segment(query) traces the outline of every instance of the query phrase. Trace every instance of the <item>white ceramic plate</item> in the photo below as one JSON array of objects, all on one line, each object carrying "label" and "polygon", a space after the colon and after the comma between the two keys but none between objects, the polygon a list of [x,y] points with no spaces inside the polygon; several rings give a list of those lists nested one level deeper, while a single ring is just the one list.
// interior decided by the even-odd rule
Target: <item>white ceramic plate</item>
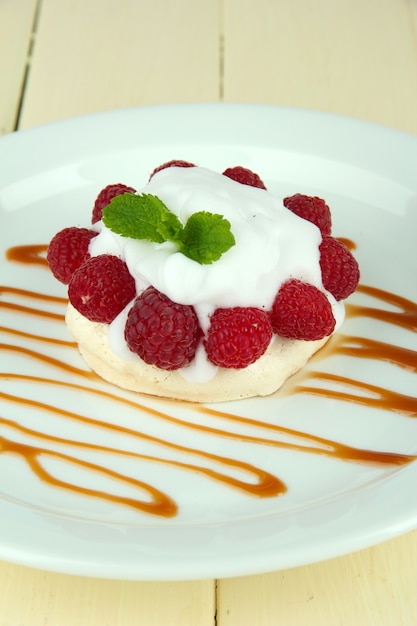
[{"label": "white ceramic plate", "polygon": [[[44,354],[86,372],[85,367],[75,348],[38,338],[69,339],[64,323],[3,306],[7,302],[62,314],[64,306],[3,291],[1,296],[0,409],[0,558],[45,569],[92,576],[131,579],[186,579],[250,574],[305,564],[360,549],[417,527],[417,462],[398,466],[357,463],[280,446],[276,442],[318,446],[311,436],[319,436],[357,448],[417,456],[417,420],[395,411],[304,392],[290,393],[301,379],[295,379],[284,392],[269,398],[236,402],[211,408],[227,413],[223,416],[196,411],[190,406],[128,394],[41,359]],[[360,121],[325,114],[272,107],[215,104],[141,108],[83,117],[7,136],[0,140],[0,209],[1,285],[65,297],[65,289],[41,266],[6,261],[4,252],[13,246],[47,243],[56,231],[68,225],[88,226],[94,196],[107,183],[123,182],[140,188],[156,165],[172,158],[186,159],[219,171],[239,163],[259,172],[270,190],[282,196],[298,192],[323,196],[333,208],[334,235],[354,240],[362,274],[362,282],[416,301],[417,163],[417,138]],[[338,355],[311,362],[308,368],[389,389],[398,405],[402,394],[416,398],[416,373],[389,362]],[[169,494],[178,505],[177,515],[166,519],[108,499],[108,493],[121,498],[147,499],[143,491],[109,475],[108,470],[141,480]],[[346,321],[342,333],[370,338],[417,351],[417,334],[391,323],[353,316]],[[248,483],[256,479],[244,469],[230,466],[233,460],[244,461],[282,480],[289,490],[279,497],[256,497],[207,475],[207,468]],[[397,307],[357,292],[350,301],[397,311]],[[53,486],[39,479],[30,462],[39,464],[62,484]],[[191,426],[197,422],[229,433],[206,433]],[[279,430],[279,426],[309,434],[305,440]],[[257,420],[257,425],[231,420],[228,414]],[[74,484],[96,492],[95,496],[70,490]],[[342,388],[362,396],[375,397],[348,385]],[[241,440],[246,435],[268,439],[262,443]],[[323,388],[327,383],[315,378],[308,385]],[[112,428],[113,423],[132,429],[123,433]],[[169,442],[171,447],[149,440],[150,436]],[[142,409],[122,402],[123,398],[141,404]],[[207,452],[229,460],[207,459]],[[171,464],[166,460],[189,464],[192,468]],[[40,456],[29,453],[42,447]],[[158,462],[137,454],[157,457]],[[329,386],[340,391],[340,383]],[[78,420],[80,414],[91,424]]]}]

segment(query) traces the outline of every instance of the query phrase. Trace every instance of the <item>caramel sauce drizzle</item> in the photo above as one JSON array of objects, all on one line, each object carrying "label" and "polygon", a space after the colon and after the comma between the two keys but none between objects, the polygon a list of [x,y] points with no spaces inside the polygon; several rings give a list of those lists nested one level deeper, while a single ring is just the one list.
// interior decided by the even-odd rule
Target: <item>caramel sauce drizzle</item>
[{"label": "caramel sauce drizzle", "polygon": [[[85,370],[68,364],[64,361],[59,360],[42,353],[20,346],[12,345],[4,343],[0,343],[0,350],[5,352],[7,351],[12,353],[19,354],[32,359],[37,360],[48,365],[59,369],[66,373],[74,374],[87,379],[96,380],[97,376],[94,372]],[[51,339],[47,339],[48,343],[56,343]],[[10,329],[6,329],[7,333]],[[39,336],[38,340],[42,340]],[[69,341],[68,345],[72,345]]]},{"label": "caramel sauce drizzle", "polygon": [[[295,380],[302,382],[293,386],[292,393],[301,392],[363,405],[394,412],[409,417],[417,418],[417,397],[405,395],[395,391],[361,381],[318,371],[307,371],[296,374]],[[317,356],[317,360],[339,355],[384,361],[402,369],[415,373],[417,372],[417,351],[373,339],[355,336],[349,336],[339,333],[331,338]],[[365,317],[401,327],[412,332],[417,332],[417,303],[392,293],[371,286],[359,285],[357,290],[381,302],[397,307],[397,311],[374,307],[347,303],[346,308],[346,317]],[[305,384],[309,382],[322,382],[347,387],[349,391],[334,389],[331,384],[318,387],[314,384]]]},{"label": "caramel sauce drizzle", "polygon": [[388,310],[351,304],[347,304],[347,315],[352,318],[353,317],[363,316],[379,320],[380,321],[400,326],[411,331],[417,332],[417,304],[405,298],[387,291],[370,286],[364,285],[359,285],[357,291],[365,294],[383,302],[390,304],[400,309],[394,312]]},{"label": "caramel sauce drizzle", "polygon": [[[245,482],[205,467],[177,461],[171,459],[151,457],[147,455],[135,453],[135,457],[149,459],[178,467],[185,467],[209,476],[224,483],[232,485],[254,495],[261,493],[269,496],[278,495],[286,490],[284,484],[276,477],[249,464],[171,442],[137,430],[117,425],[76,413],[42,402],[24,399],[20,397],[0,392],[0,398],[6,401],[41,409],[44,413],[49,412],[56,416],[70,419],[89,426],[93,425],[104,431],[109,431],[115,434],[126,434],[133,438],[157,444],[170,449],[211,460],[221,465],[232,468],[236,468],[250,474],[256,482]],[[30,382],[57,385],[100,396],[119,403],[124,404],[148,413],[156,417],[186,427],[190,425],[184,420],[180,420],[160,411],[104,391],[75,384],[29,376],[6,374],[0,376],[23,380]],[[42,433],[42,439],[56,441],[79,447],[110,452],[127,456],[133,454],[114,448],[107,448],[82,442],[61,439]],[[206,428],[191,424],[191,428],[203,429],[216,434],[223,432],[210,428]],[[15,427],[26,433],[30,431],[14,423]],[[4,419],[0,417],[0,423],[7,423]]]},{"label": "caramel sauce drizzle", "polygon": [[[65,298],[42,294],[33,291],[6,286],[0,286],[0,297],[6,295],[10,295],[33,300],[39,300],[46,303],[54,303],[64,305],[67,303],[67,299]],[[14,302],[0,300],[0,309],[10,310],[19,313],[42,317],[61,322],[65,320],[65,315],[42,309],[30,307],[26,305],[18,304]]]},{"label": "caramel sauce drizzle", "polygon": [[[149,514],[171,517],[176,515],[178,508],[175,502],[163,492],[148,484],[103,467],[54,450],[32,446],[0,437],[0,453],[9,453],[21,456],[39,479],[53,487],[57,487],[88,496],[104,499],[113,503],[131,507]],[[54,476],[44,468],[40,461],[40,457],[45,458],[53,458],[65,461],[70,465],[93,471],[144,491],[151,497],[149,502],[133,498],[121,497],[111,493],[87,488],[80,485],[75,486]],[[57,442],[73,443],[66,440],[42,435],[46,439]],[[19,426],[17,431],[33,434],[37,433]],[[11,425],[16,425],[7,420],[0,419],[0,423]],[[115,452],[111,449],[101,448],[103,452]],[[96,446],[90,445],[89,449],[101,449]]]},{"label": "caramel sauce drizzle", "polygon": [[[39,441],[39,445],[23,443],[7,437],[0,437],[0,452],[19,456],[39,479],[50,486],[119,504],[156,516],[171,517],[177,514],[177,505],[170,496],[149,483],[115,471],[105,465],[90,462],[60,450],[92,451],[115,457],[131,457],[200,474],[250,495],[260,497],[274,497],[285,493],[287,488],[280,478],[244,461],[189,447],[130,428],[61,408],[52,404],[0,391],[2,406],[15,405],[34,409],[61,419],[98,428],[103,432],[126,435],[139,443],[145,441],[167,451],[166,455],[156,456],[56,436],[30,428],[0,415],[0,424],[12,431]],[[59,375],[58,379],[13,372],[0,372],[0,381],[18,381],[27,383],[28,394],[31,385],[44,385],[65,389],[87,396],[104,398],[118,406],[125,405],[182,429],[193,430],[211,437],[221,437],[256,445],[275,447],[336,458],[344,461],[384,466],[402,466],[416,459],[413,455],[361,449],[328,439],[260,420],[245,417],[197,404],[183,403],[185,417],[188,411],[199,412],[213,419],[215,423],[206,425],[173,416],[169,409],[173,402],[158,399],[158,409],[104,389],[101,379],[89,370],[73,366],[65,361],[26,347],[2,342],[0,349],[47,366]],[[307,393],[391,411],[410,417],[417,417],[417,398],[348,378],[306,369],[284,388],[283,394]],[[371,339],[339,334],[332,338],[315,357],[316,362],[338,355],[387,361],[393,366],[417,372],[417,352]],[[394,294],[368,286],[360,285],[357,290],[379,301],[397,307],[397,311],[352,304],[346,306],[347,317],[368,317],[415,331],[417,327],[417,304]],[[48,305],[66,307],[67,299],[8,286],[0,286],[0,308],[26,316],[39,316],[62,324],[65,315],[48,310]],[[47,471],[41,461],[48,458],[54,458],[73,466],[97,473],[114,481],[128,485],[139,493],[136,497],[125,497],[60,480]],[[10,247],[6,254],[8,261],[47,267],[44,245]],[[76,343],[23,331],[13,327],[0,326],[0,332],[7,336],[75,350]],[[192,459],[181,461],[169,456],[170,451]],[[16,300],[30,300],[30,306],[4,299],[10,296]],[[233,476],[233,469],[247,476],[247,480]],[[248,435],[252,427],[264,435]],[[356,245],[347,239],[345,243],[351,250]],[[74,377],[86,383],[74,382]]]},{"label": "caramel sauce drizzle", "polygon": [[31,245],[22,245],[11,247],[6,250],[6,259],[9,261],[24,264],[48,266],[46,258],[46,253],[49,246],[45,244],[35,244]]},{"label": "caramel sauce drizzle", "polygon": [[337,383],[361,392],[367,392],[366,396],[356,393],[344,392],[337,390],[304,385],[300,385],[296,387],[297,391],[355,403],[370,407],[392,411],[413,418],[417,418],[417,399],[410,396],[401,394],[384,388],[348,378],[318,371],[313,371],[309,373],[309,378],[323,382]]}]

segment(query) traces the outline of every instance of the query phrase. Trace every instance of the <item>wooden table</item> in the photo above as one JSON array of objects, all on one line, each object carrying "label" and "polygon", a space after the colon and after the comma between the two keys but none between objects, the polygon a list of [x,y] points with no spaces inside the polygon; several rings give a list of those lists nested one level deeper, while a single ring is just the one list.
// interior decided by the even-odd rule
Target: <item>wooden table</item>
[{"label": "wooden table", "polygon": [[[417,134],[417,3],[411,0],[235,0],[1,0],[0,5],[0,134],[84,113],[148,104],[212,101],[255,102],[303,107],[346,114]],[[415,626],[417,622],[417,530],[378,546],[326,562],[269,574],[215,581],[171,582],[130,582],[101,580],[45,572],[5,563],[0,564],[0,626],[133,626],[210,626],[316,626]]]}]

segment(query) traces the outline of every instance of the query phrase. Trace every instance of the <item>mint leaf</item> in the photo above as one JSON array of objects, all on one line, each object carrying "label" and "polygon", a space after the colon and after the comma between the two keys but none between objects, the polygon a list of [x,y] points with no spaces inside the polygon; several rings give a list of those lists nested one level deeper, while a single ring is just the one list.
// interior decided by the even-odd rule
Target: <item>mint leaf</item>
[{"label": "mint leaf", "polygon": [[182,234],[182,242],[179,248],[184,255],[202,264],[210,264],[218,259],[235,244],[235,240],[230,228],[230,222],[221,215],[203,211],[192,214],[187,221]]},{"label": "mint leaf", "polygon": [[126,193],[121,195],[114,197],[108,206],[103,209],[102,218],[104,225],[117,234],[134,239],[143,239],[151,242],[162,243],[168,240],[177,242],[183,229],[182,225],[176,215],[169,210],[159,198],[150,194],[137,195],[132,193]]},{"label": "mint leaf", "polygon": [[177,245],[180,252],[189,258],[201,264],[210,264],[220,258],[222,254],[235,244],[235,240],[231,230],[229,221],[222,216],[205,211],[198,212],[191,215],[183,227],[177,216],[156,196],[149,194],[142,194],[124,193],[113,198],[108,206],[103,209],[102,218],[104,225],[115,233],[124,237],[158,243],[169,241]]}]

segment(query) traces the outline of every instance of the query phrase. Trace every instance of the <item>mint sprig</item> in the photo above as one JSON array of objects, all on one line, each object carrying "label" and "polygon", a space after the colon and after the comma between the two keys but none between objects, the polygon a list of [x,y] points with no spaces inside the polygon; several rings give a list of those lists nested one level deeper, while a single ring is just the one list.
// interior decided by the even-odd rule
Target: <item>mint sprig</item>
[{"label": "mint sprig", "polygon": [[138,195],[131,193],[126,193],[121,195],[114,197],[108,206],[103,209],[102,218],[104,225],[115,233],[125,237],[159,243],[169,241],[175,244],[180,252],[189,258],[201,264],[210,264],[217,260],[236,243],[231,230],[230,222],[221,215],[203,211],[192,214],[184,225],[180,221],[176,215],[155,195],[147,194]]}]

